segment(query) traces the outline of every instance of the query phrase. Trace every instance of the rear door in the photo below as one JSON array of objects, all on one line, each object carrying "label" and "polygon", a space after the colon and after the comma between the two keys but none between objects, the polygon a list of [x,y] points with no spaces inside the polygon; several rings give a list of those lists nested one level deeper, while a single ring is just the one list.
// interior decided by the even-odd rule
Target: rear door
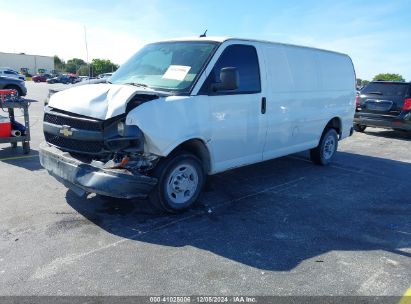
[{"label": "rear door", "polygon": [[397,116],[401,112],[407,92],[409,88],[409,83],[391,82],[372,82],[363,89],[362,89],[359,97],[357,111],[361,112],[361,114],[368,114],[371,116],[380,115]]}]

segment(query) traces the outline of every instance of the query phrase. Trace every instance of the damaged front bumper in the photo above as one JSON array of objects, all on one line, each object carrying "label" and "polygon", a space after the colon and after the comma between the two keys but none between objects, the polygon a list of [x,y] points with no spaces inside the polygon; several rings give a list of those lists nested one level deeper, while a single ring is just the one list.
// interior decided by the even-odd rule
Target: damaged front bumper
[{"label": "damaged front bumper", "polygon": [[157,179],[136,173],[131,173],[123,169],[102,169],[83,162],[73,157],[68,153],[51,146],[44,142],[40,146],[39,156],[41,165],[53,176],[67,187],[71,189],[79,195],[83,195],[87,193],[94,193],[112,197],[129,199],[134,198],[145,198],[156,184]]}]

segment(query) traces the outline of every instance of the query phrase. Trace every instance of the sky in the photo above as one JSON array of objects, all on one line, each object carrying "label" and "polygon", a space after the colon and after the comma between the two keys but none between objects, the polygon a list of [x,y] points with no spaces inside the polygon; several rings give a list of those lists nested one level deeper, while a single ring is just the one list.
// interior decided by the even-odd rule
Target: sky
[{"label": "sky", "polygon": [[411,81],[411,25],[410,20],[411,0],[394,0],[390,1],[370,0],[341,0],[337,1],[293,0],[256,0],[252,1],[234,0],[119,0],[115,1],[95,0],[72,0],[68,1],[54,0],[25,1],[21,0],[0,0],[0,18],[2,25],[0,47],[0,52],[13,52],[43,55],[57,55],[65,60],[76,57],[86,60],[85,33],[86,27],[89,61],[93,58],[103,58],[121,64],[145,44],[165,39],[200,35],[208,28],[208,36],[223,36],[258,39],[323,48],[348,54],[352,58],[358,78],[371,80],[377,73],[397,73],[402,75],[407,81]]}]

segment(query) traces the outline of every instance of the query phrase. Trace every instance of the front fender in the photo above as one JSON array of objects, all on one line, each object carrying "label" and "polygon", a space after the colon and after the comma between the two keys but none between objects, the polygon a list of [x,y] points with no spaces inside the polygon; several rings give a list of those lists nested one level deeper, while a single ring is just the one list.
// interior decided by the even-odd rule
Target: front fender
[{"label": "front fender", "polygon": [[179,145],[186,141],[194,138],[199,139],[206,143],[210,137],[210,129],[208,126],[209,104],[206,96],[170,96],[151,101],[143,104],[137,107],[128,113],[125,124],[138,126],[143,133],[145,138],[145,152],[154,154],[165,157]]}]

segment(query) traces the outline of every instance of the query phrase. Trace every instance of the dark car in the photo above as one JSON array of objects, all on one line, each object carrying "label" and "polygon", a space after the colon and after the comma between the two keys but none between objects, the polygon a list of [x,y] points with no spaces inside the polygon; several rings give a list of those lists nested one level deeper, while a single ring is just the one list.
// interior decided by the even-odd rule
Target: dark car
[{"label": "dark car", "polygon": [[52,83],[50,84],[57,83],[61,83],[65,84],[69,83],[69,77],[68,77],[64,75],[58,75],[60,76],[53,77],[49,79],[46,80],[47,83]]},{"label": "dark car", "polygon": [[47,83],[55,83],[72,84],[78,82],[77,79],[79,79],[75,76],[69,75],[59,75],[59,76],[48,79],[47,78]]},{"label": "dark car", "polygon": [[356,100],[356,110],[354,120],[354,129],[359,132],[363,132],[367,126],[399,130],[411,131],[411,82],[372,81],[362,89]]},{"label": "dark car", "polygon": [[32,77],[32,81],[37,82],[46,82],[47,80],[47,79],[51,78],[51,75],[47,74],[40,74],[42,75],[38,74],[40,75],[36,75]]},{"label": "dark car", "polygon": [[0,76],[0,89],[15,89],[17,92],[18,96],[24,96],[27,94],[27,90],[25,86],[25,82],[23,80],[15,78],[6,77]]}]

